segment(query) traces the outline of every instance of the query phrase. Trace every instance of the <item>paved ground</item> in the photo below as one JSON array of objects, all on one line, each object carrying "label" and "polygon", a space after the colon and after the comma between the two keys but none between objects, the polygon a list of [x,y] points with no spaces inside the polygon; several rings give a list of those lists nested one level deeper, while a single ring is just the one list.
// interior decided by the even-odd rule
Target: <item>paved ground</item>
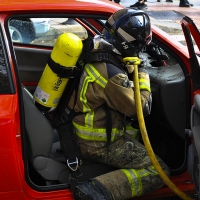
[{"label": "paved ground", "polygon": [[[180,15],[179,14],[187,15],[187,16],[191,17],[197,26],[198,27],[200,28],[200,1],[198,0],[190,0],[188,1],[194,5],[194,6],[187,8],[179,7],[179,0],[174,0],[173,3],[166,2],[165,0],[161,0],[161,2],[157,2],[157,0],[147,0],[148,9],[146,11],[151,13],[150,17],[151,16],[158,20],[165,19],[172,20],[178,23]],[[136,0],[121,0],[121,4],[126,7],[131,5],[138,1]]]},{"label": "paved ground", "polygon": [[[180,7],[179,8],[179,4],[180,0],[173,0],[173,3],[167,2],[165,1],[167,0],[161,0],[161,2],[157,2],[157,0],[147,0],[148,9],[144,10],[150,16],[152,24],[154,24],[169,34],[184,45],[185,45],[185,41],[180,24],[180,20],[184,17],[182,16],[187,16],[191,18],[194,22],[196,25],[199,30],[200,28],[200,0],[190,0],[188,1],[194,5],[188,8]],[[121,4],[125,7],[128,7],[138,1],[136,0],[121,0]]]},{"label": "paved ground", "polygon": [[[170,21],[175,23],[178,24],[179,24],[180,20],[181,19],[183,15],[189,16],[192,19],[199,29],[200,29],[200,1],[198,0],[189,0],[189,2],[193,4],[193,6],[188,8],[179,7],[179,0],[174,0],[173,3],[166,2],[165,0],[161,0],[161,2],[157,2],[157,0],[147,0],[148,9],[145,10],[150,16],[151,17],[159,22],[160,21],[167,21],[169,22],[165,24],[168,25]],[[136,0],[121,0],[121,4],[126,7],[128,7],[138,1]]]}]

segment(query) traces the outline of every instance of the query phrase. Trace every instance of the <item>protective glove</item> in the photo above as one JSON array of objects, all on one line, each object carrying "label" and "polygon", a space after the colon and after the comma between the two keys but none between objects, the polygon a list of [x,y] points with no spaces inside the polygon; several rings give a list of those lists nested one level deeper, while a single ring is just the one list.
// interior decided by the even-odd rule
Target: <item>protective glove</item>
[{"label": "protective glove", "polygon": [[138,57],[125,57],[124,59],[123,57],[123,62],[124,62],[127,69],[129,73],[132,73],[134,70],[134,65],[138,65],[139,66],[138,70],[139,80],[139,86],[140,90],[146,90],[150,92],[151,92],[150,85],[149,75],[147,71],[147,70],[144,69],[144,66],[141,61]]},{"label": "protective glove", "polygon": [[128,73],[132,73],[134,70],[134,65],[140,65],[141,64],[141,60],[137,57],[125,57],[124,59],[123,57],[123,62],[124,62],[126,67],[128,71]]},{"label": "protective glove", "polygon": [[134,71],[134,65],[128,64],[125,65],[127,69],[129,74],[133,73]]}]

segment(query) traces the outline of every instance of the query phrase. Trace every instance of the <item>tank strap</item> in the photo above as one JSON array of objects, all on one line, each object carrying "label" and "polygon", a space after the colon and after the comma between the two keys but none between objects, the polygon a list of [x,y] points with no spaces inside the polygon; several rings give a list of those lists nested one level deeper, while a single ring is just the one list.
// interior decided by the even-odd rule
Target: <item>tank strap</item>
[{"label": "tank strap", "polygon": [[97,52],[91,52],[89,57],[87,57],[86,61],[87,63],[98,62],[103,62],[112,64],[119,68],[119,69],[124,70],[125,68],[124,69],[124,65],[119,59],[115,58],[117,57],[115,56],[110,53],[106,51],[99,51]]},{"label": "tank strap", "polygon": [[87,39],[83,41],[83,48],[81,56],[79,58],[80,61],[83,61],[84,64],[96,62],[103,62],[112,64],[121,69],[125,69],[124,64],[122,61],[117,58],[115,53],[107,49],[103,49],[95,50],[95,52],[92,51],[92,50],[94,47],[93,38],[89,37]]},{"label": "tank strap", "polygon": [[[56,128],[64,123],[72,121],[73,118],[78,115],[82,114],[83,113],[75,112],[74,109],[76,102],[78,90],[79,82],[80,82],[80,78],[83,72],[83,67],[78,61],[76,64],[76,73],[75,73],[73,78],[70,78],[66,87],[65,88],[61,97],[58,105],[55,110],[54,110],[50,112],[46,113],[46,116],[49,120],[51,124],[54,128]],[[69,108],[68,104],[70,100],[73,93],[74,91],[75,93],[74,104],[72,109],[69,109]]]},{"label": "tank strap", "polygon": [[48,65],[54,73],[56,73],[59,77],[64,78],[73,78],[75,76],[76,70],[76,66],[65,67],[53,61],[53,60],[50,55],[47,62]]}]

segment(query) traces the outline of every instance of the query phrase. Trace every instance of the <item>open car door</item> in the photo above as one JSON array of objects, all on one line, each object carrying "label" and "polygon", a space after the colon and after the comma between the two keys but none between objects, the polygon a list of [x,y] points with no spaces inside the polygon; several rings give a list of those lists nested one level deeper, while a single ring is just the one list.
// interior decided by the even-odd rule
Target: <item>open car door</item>
[{"label": "open car door", "polygon": [[[188,17],[184,17],[181,22],[181,24],[185,37],[189,53],[190,59],[191,73],[190,71],[191,77],[192,91],[191,91],[193,99],[192,100],[193,104],[191,110],[191,131],[189,131],[189,132],[192,137],[192,142],[190,146],[189,145],[188,156],[188,170],[194,182],[196,191],[199,198],[200,198],[200,176],[199,178],[200,172],[199,162],[200,160],[200,51],[199,53],[200,45],[200,33],[198,29],[192,20]],[[193,42],[197,44],[198,50],[199,51],[195,50]]]}]

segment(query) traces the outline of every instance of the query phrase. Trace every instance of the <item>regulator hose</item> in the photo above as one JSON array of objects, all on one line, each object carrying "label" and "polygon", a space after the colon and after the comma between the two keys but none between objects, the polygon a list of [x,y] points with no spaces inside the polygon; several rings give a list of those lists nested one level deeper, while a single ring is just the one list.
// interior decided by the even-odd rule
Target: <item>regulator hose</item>
[{"label": "regulator hose", "polygon": [[[136,108],[139,125],[143,141],[146,148],[146,150],[149,156],[151,161],[155,168],[158,172],[159,175],[170,189],[181,198],[185,200],[193,200],[193,199],[179,189],[168,177],[164,171],[161,167],[155,155],[150,143],[146,128],[145,124],[144,119],[142,108],[140,93],[139,85],[138,70],[138,66],[141,62],[139,58],[137,57],[132,57],[133,61],[134,71],[133,75],[134,87],[134,91],[136,104]],[[132,62],[129,63],[125,62],[128,64],[132,64]],[[123,60],[126,61],[126,59]]]}]

